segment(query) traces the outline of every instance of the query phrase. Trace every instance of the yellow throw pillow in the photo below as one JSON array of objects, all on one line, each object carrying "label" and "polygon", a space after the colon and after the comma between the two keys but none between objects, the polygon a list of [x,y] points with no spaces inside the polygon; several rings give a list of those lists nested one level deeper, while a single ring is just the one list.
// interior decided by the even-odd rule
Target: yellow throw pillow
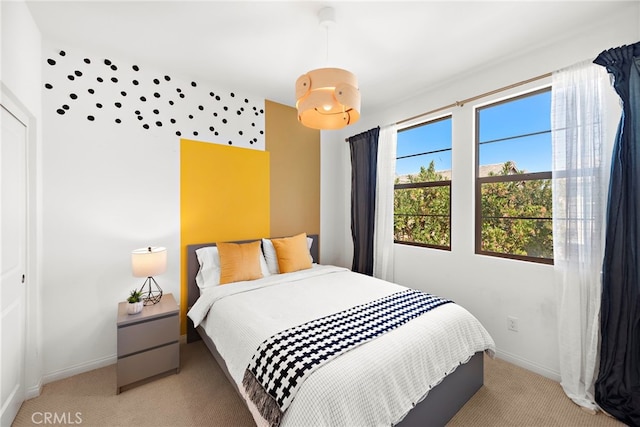
[{"label": "yellow throw pillow", "polygon": [[220,285],[234,282],[259,279],[263,277],[260,265],[261,247],[261,243],[259,240],[254,242],[241,244],[235,243],[217,243],[220,260]]},{"label": "yellow throw pillow", "polygon": [[307,237],[305,232],[291,237],[276,239],[271,239],[275,249],[280,273],[292,272],[305,269],[309,269],[312,265],[307,244]]}]

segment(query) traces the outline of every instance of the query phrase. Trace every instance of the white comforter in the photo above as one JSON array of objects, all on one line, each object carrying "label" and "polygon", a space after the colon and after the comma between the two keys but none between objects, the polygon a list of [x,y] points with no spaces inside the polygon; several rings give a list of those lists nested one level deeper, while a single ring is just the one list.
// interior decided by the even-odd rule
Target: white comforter
[{"label": "white comforter", "polygon": [[[317,369],[303,384],[282,420],[282,426],[379,426],[396,424],[446,376],[477,352],[486,350],[492,356],[495,349],[493,340],[478,320],[457,304],[445,304],[374,340],[358,347]],[[401,286],[332,266],[314,265],[312,269],[291,273],[274,275],[250,282],[238,282],[212,288],[203,293],[188,314],[196,326],[201,324],[226,362],[231,375],[241,391],[243,374],[254,352],[265,339],[285,329],[406,289]],[[249,403],[254,418],[259,426],[266,423]]]}]

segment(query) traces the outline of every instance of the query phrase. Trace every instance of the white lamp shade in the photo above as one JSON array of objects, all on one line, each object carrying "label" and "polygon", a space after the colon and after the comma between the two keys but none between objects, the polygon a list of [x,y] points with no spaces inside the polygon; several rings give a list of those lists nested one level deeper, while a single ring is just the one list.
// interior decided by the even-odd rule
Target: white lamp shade
[{"label": "white lamp shade", "polygon": [[164,273],[166,270],[167,256],[166,248],[162,247],[149,247],[133,250],[131,256],[132,272],[134,277],[152,277]]}]

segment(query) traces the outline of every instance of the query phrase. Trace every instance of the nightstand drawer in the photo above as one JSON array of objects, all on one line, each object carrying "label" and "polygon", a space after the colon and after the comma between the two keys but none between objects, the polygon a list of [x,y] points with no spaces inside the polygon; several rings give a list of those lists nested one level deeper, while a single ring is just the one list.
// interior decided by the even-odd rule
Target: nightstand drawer
[{"label": "nightstand drawer", "polygon": [[144,352],[118,359],[117,368],[117,374],[118,388],[163,372],[179,368],[179,342],[168,345]]},{"label": "nightstand drawer", "polygon": [[179,323],[177,314],[166,317],[138,323],[132,324],[118,328],[117,341],[117,349],[118,357],[124,356],[174,341],[178,341],[179,337]]}]

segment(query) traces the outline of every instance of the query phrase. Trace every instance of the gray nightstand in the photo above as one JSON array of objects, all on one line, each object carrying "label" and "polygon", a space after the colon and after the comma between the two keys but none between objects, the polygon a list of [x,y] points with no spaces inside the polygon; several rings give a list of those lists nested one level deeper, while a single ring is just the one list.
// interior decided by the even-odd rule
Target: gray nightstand
[{"label": "gray nightstand", "polygon": [[179,308],[172,294],[165,294],[158,304],[145,306],[140,313],[132,315],[127,314],[127,302],[121,302],[118,307],[117,328],[117,393],[121,392],[121,387],[171,370],[179,371]]}]

